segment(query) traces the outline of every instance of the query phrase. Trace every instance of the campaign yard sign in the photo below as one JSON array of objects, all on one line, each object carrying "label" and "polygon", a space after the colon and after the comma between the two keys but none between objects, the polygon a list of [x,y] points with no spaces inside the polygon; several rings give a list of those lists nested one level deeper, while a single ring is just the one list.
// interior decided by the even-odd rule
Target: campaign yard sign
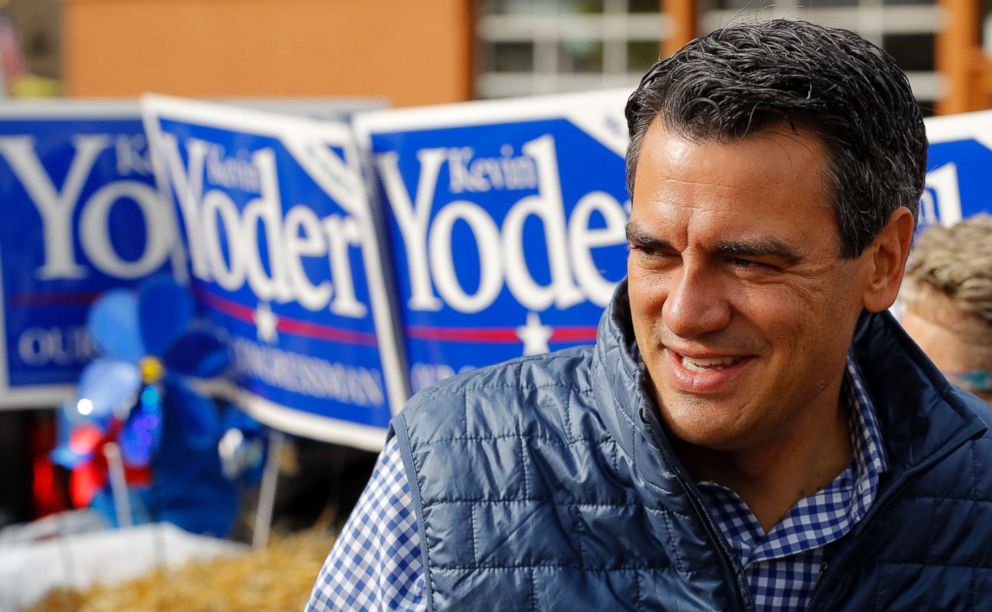
[{"label": "campaign yard sign", "polygon": [[234,395],[239,404],[265,423],[296,434],[373,449],[381,447],[390,418],[407,397],[395,339],[377,233],[353,139],[347,125],[151,95],[141,101],[154,165],[164,197],[174,205],[191,288],[204,305],[209,318],[228,334],[234,358]]},{"label": "campaign yard sign", "polygon": [[937,223],[949,225],[980,212],[992,212],[992,184],[990,172],[992,168],[992,111],[978,112],[932,118],[925,120],[929,144],[926,188],[920,203],[920,228]]},{"label": "campaign yard sign", "polygon": [[623,110],[628,91],[604,92],[357,114],[353,125],[375,171],[375,192],[386,215],[411,388],[415,392],[455,373],[512,358],[593,342],[600,314],[625,272],[625,225],[630,212],[624,177],[624,156],[627,140]]},{"label": "campaign yard sign", "polygon": [[54,406],[69,396],[83,365],[96,353],[84,326],[89,306],[99,294],[168,268],[174,233],[171,211],[163,205],[156,191],[137,103],[82,102],[35,102],[0,104],[0,407]]}]

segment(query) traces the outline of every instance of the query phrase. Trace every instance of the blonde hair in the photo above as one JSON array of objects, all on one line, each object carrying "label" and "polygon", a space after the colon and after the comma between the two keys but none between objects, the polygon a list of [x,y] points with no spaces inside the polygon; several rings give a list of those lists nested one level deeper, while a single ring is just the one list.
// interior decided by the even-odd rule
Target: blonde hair
[{"label": "blonde hair", "polygon": [[948,298],[952,304],[964,314],[977,317],[992,329],[992,215],[980,214],[949,227],[934,226],[925,230],[918,238],[911,253],[906,272],[907,284],[905,295],[908,305],[914,305],[929,292],[935,292]]}]

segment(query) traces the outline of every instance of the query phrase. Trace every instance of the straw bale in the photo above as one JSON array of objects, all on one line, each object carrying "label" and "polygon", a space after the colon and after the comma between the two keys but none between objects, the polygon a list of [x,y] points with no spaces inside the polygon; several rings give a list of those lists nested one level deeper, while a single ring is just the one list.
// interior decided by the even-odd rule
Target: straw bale
[{"label": "straw bale", "polygon": [[268,547],[235,556],[193,561],[177,569],[159,569],[145,577],[112,586],[96,586],[81,592],[63,589],[51,591],[32,608],[31,612],[117,612],[121,610],[154,612],[180,610],[192,612],[206,612],[238,610],[298,610],[303,608],[322,563],[333,542],[333,537],[325,530],[315,529],[274,539]]}]

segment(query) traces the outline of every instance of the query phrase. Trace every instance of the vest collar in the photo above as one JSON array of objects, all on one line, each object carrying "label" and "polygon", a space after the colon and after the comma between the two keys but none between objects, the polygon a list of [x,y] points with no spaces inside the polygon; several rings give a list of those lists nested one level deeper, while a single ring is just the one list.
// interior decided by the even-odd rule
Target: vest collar
[{"label": "vest collar", "polygon": [[592,366],[597,373],[595,380],[607,382],[594,388],[595,398],[605,425],[616,441],[623,456],[631,465],[631,472],[637,485],[642,485],[660,503],[673,511],[685,514],[693,513],[690,504],[683,492],[698,494],[694,484],[674,452],[661,424],[650,381],[635,341],[631,322],[626,279],[618,287],[599,324]]},{"label": "vest collar", "polygon": [[860,368],[866,385],[873,400],[893,480],[912,473],[944,457],[969,439],[982,435],[988,429],[976,410],[980,400],[952,386],[909,337],[888,311],[880,313],[863,313],[856,328],[851,351]]}]

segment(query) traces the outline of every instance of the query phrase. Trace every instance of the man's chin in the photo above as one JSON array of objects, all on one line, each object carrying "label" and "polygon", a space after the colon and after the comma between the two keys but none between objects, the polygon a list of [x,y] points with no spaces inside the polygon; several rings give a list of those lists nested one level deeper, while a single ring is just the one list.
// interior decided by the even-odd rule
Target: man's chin
[{"label": "man's chin", "polygon": [[714,398],[686,397],[682,393],[682,397],[667,395],[671,399],[667,402],[661,401],[661,419],[669,435],[684,443],[717,451],[729,451],[739,447],[742,439],[740,411],[744,402],[738,401],[717,400]]}]

